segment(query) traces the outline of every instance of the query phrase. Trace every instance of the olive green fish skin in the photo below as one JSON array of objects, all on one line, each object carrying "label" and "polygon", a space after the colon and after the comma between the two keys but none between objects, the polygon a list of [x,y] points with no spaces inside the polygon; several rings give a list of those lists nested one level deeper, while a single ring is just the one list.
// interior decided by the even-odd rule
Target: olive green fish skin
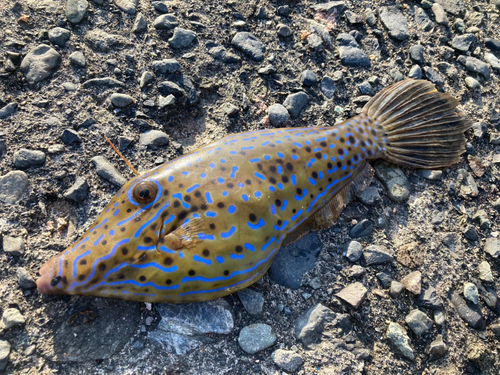
[{"label": "olive green fish skin", "polygon": [[[288,235],[325,205],[332,197],[361,173],[366,164],[366,159],[381,157],[386,137],[381,125],[362,114],[334,127],[276,129],[256,131],[228,136],[210,145],[144,173],[126,183],[110,202],[91,227],[76,244],[49,260],[41,269],[37,289],[46,294],[76,294],[154,302],[182,303],[203,301],[223,296],[247,287],[263,276]],[[138,186],[148,188],[154,199],[137,202]]]}]

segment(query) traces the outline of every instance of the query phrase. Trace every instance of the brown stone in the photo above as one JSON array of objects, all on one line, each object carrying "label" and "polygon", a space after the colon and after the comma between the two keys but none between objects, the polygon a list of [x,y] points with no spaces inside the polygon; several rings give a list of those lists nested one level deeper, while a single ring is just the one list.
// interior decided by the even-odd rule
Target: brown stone
[{"label": "brown stone", "polygon": [[425,257],[425,253],[421,249],[417,242],[412,242],[407,244],[406,244],[399,247],[397,253],[397,261],[406,267],[414,269],[420,267],[424,262]]}]

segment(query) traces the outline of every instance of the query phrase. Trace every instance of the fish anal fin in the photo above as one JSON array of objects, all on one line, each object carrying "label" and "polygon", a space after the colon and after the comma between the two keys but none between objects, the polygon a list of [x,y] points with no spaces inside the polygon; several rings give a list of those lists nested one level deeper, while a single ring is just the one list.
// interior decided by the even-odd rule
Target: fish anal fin
[{"label": "fish anal fin", "polygon": [[306,220],[306,221],[293,230],[291,233],[288,233],[283,241],[282,246],[287,246],[298,240],[305,235],[310,231],[310,230],[315,229],[310,227],[308,221],[310,220]]},{"label": "fish anal fin", "polygon": [[189,249],[194,247],[198,243],[203,240],[199,238],[198,234],[203,233],[206,227],[206,224],[204,220],[200,218],[192,218],[176,229],[164,237],[162,241],[163,245],[173,250]]},{"label": "fish anal fin", "polygon": [[366,163],[360,172],[345,186],[327,202],[326,202],[324,206],[317,210],[316,213],[307,220],[309,227],[310,227],[316,230],[327,228],[334,224],[341,213],[354,196],[355,196],[362,192],[371,183],[374,173],[374,171],[370,164]]}]

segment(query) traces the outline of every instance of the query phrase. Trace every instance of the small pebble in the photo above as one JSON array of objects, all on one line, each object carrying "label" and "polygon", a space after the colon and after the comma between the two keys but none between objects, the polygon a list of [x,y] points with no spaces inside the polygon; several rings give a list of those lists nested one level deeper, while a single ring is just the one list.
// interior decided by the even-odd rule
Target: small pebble
[{"label": "small pebble", "polygon": [[418,309],[414,309],[405,317],[405,321],[415,334],[419,336],[424,334],[432,328],[433,323],[431,319],[424,313]]},{"label": "small pebble", "polygon": [[389,291],[389,295],[393,298],[397,298],[400,296],[404,289],[404,285],[402,283],[393,280],[391,283]]},{"label": "small pebble", "polygon": [[315,73],[313,71],[309,70],[304,70],[306,71],[303,71],[300,77],[300,79],[301,83],[305,86],[313,86],[317,81],[317,77]]},{"label": "small pebble", "polygon": [[7,329],[8,329],[17,325],[21,325],[25,323],[25,319],[24,317],[18,309],[14,308],[8,308],[3,311],[2,320],[3,326]]},{"label": "small pebble", "polygon": [[448,350],[448,348],[446,344],[445,344],[443,340],[443,336],[440,334],[438,335],[437,335],[436,339],[431,342],[429,350],[430,353],[433,358],[437,359],[443,356]]},{"label": "small pebble", "polygon": [[128,106],[133,103],[134,103],[134,100],[130,95],[118,93],[113,93],[110,98],[112,104],[116,107],[120,108],[124,108]]},{"label": "small pebble", "polygon": [[497,238],[491,237],[486,239],[484,247],[484,251],[490,255],[495,259],[499,257],[500,253],[500,240]]},{"label": "small pebble", "polygon": [[362,219],[362,220],[352,227],[348,235],[352,238],[356,238],[365,237],[371,235],[371,234],[373,230],[373,224],[370,220],[366,219]]},{"label": "small pebble", "polygon": [[87,196],[89,192],[89,186],[85,178],[81,177],[77,177],[75,183],[64,193],[64,197],[67,199],[77,203],[83,201]]},{"label": "small pebble", "polygon": [[493,274],[492,273],[490,264],[486,261],[482,261],[479,265],[478,267],[479,277],[480,280],[486,282],[494,282]]},{"label": "small pebble", "polygon": [[443,312],[444,311],[439,310],[435,310],[434,313],[434,323],[435,321],[436,325],[441,326],[445,323],[445,316]]},{"label": "small pebble", "polygon": [[329,99],[333,97],[336,90],[335,84],[333,79],[332,78],[328,76],[324,76],[321,82],[320,88],[323,94]]},{"label": "small pebble", "polygon": [[279,349],[272,353],[272,359],[274,363],[284,370],[290,372],[294,372],[302,365],[303,361],[302,357],[298,354],[292,351]]},{"label": "small pebble", "polygon": [[370,245],[364,249],[363,253],[367,266],[376,265],[382,264],[390,262],[394,259],[394,252],[384,246],[378,245]]},{"label": "small pebble", "polygon": [[290,27],[286,25],[282,24],[278,24],[277,28],[277,32],[278,36],[285,38],[286,38],[292,35],[293,33]]},{"label": "small pebble", "polygon": [[18,268],[17,273],[18,282],[21,287],[27,289],[31,289],[36,287],[36,284],[33,278],[29,272],[25,268],[21,267],[22,268]]},{"label": "small pebble", "polygon": [[475,90],[479,88],[480,86],[480,84],[475,78],[468,76],[465,79],[465,83],[468,89],[469,88],[471,90]]},{"label": "small pebble", "polygon": [[477,305],[479,301],[479,296],[477,287],[473,283],[467,282],[464,285],[463,293],[465,298],[470,301]]},{"label": "small pebble", "polygon": [[386,334],[388,338],[399,351],[407,358],[413,361],[415,357],[412,349],[410,345],[410,340],[406,332],[402,326],[397,323],[391,322],[390,321]]},{"label": "small pebble", "polygon": [[408,291],[415,295],[419,295],[421,292],[421,272],[419,271],[414,271],[409,274],[402,279],[401,282]]},{"label": "small pebble", "polygon": [[100,177],[118,187],[123,186],[127,181],[127,179],[121,175],[119,171],[103,156],[95,156],[91,160],[95,167],[97,173]]},{"label": "small pebble", "polygon": [[344,256],[350,261],[355,262],[360,259],[363,254],[363,250],[362,246],[359,242],[355,241],[352,241],[348,243]]},{"label": "small pebble", "polygon": [[82,142],[78,132],[72,129],[65,129],[61,137],[61,141],[65,144],[69,146],[81,143]]},{"label": "small pebble", "polygon": [[38,167],[44,165],[46,160],[46,156],[44,152],[40,151],[24,149],[20,149],[20,150],[14,153],[13,158],[14,166],[19,169],[26,169],[32,167]]},{"label": "small pebble", "polygon": [[185,29],[179,27],[175,27],[173,36],[169,40],[170,46],[175,49],[179,49],[188,47],[193,41],[197,35],[194,31]]},{"label": "small pebble", "polygon": [[368,291],[366,287],[360,282],[355,283],[351,284],[344,288],[339,292],[334,295],[346,302],[355,309],[358,309],[364,300],[366,296]]},{"label": "small pebble", "polygon": [[298,118],[307,105],[309,101],[309,96],[304,92],[299,92],[292,94],[288,95],[284,102],[283,101],[283,105],[287,110],[292,118]]},{"label": "small pebble", "polygon": [[246,311],[251,315],[256,316],[262,314],[264,302],[264,298],[263,294],[250,288],[246,288],[238,292],[238,296],[240,299]]},{"label": "small pebble", "polygon": [[240,332],[238,338],[238,342],[243,351],[249,354],[254,354],[267,348],[275,344],[277,337],[275,332],[273,328],[266,324],[258,323],[256,324],[252,324],[243,328]]}]

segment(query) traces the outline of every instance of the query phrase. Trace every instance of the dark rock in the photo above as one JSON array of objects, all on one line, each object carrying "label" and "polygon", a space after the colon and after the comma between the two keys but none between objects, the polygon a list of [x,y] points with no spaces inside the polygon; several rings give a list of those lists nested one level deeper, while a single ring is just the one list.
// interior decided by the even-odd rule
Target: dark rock
[{"label": "dark rock", "polygon": [[263,43],[259,40],[252,34],[248,32],[239,32],[232,38],[231,44],[237,49],[245,53],[250,59],[257,61],[262,61],[264,58],[264,54],[265,48]]},{"label": "dark rock", "polygon": [[340,47],[341,46],[346,46],[355,47],[359,47],[359,46],[355,38],[351,35],[347,33],[341,33],[337,36],[336,40]]},{"label": "dark rock", "polygon": [[66,14],[68,21],[74,24],[78,23],[82,20],[86,13],[88,9],[89,5],[87,0],[68,0],[66,6]]},{"label": "dark rock", "polygon": [[82,201],[87,197],[89,190],[89,186],[86,180],[82,177],[78,177],[75,182],[64,194],[65,198],[77,203]]},{"label": "dark rock", "polygon": [[135,14],[138,1],[139,0],[113,0],[114,4],[122,11],[128,14]]},{"label": "dark rock", "polygon": [[367,54],[360,49],[356,47],[346,46],[339,47],[339,52],[341,60],[342,65],[354,67],[370,67],[371,63],[369,58]]},{"label": "dark rock", "polygon": [[390,322],[386,334],[388,338],[399,351],[407,358],[413,361],[415,357],[412,349],[410,345],[410,340],[404,328],[400,325],[398,323]]},{"label": "dark rock", "polygon": [[486,47],[493,51],[500,51],[500,41],[496,39],[490,38],[484,38],[484,43]]},{"label": "dark rock", "polygon": [[63,48],[70,37],[70,31],[66,29],[60,27],[56,27],[52,29],[48,32],[49,41],[52,43],[62,48]]},{"label": "dark rock", "polygon": [[134,23],[131,30],[133,33],[138,34],[142,33],[147,31],[147,23],[146,19],[142,13],[137,13]]},{"label": "dark rock", "polygon": [[260,315],[263,310],[264,301],[264,297],[261,293],[249,288],[247,288],[238,292],[238,296],[240,299],[246,311],[251,315]]},{"label": "dark rock", "polygon": [[422,64],[424,63],[424,51],[422,45],[412,45],[414,46],[410,47],[409,54],[410,52],[410,57],[413,61],[417,63]]},{"label": "dark rock", "polygon": [[173,82],[169,81],[165,81],[158,84],[158,89],[161,94],[165,95],[169,95],[171,94],[178,98],[180,98],[184,96],[185,95],[185,91],[183,89]]},{"label": "dark rock", "polygon": [[304,70],[306,71],[303,71],[300,77],[300,79],[301,83],[305,86],[313,86],[317,81],[317,77],[315,73],[313,71],[309,70]]},{"label": "dark rock", "polygon": [[160,74],[173,73],[180,71],[181,71],[181,66],[176,59],[166,59],[162,60],[157,60],[152,62],[153,69],[157,74],[160,73]]},{"label": "dark rock", "polygon": [[466,34],[454,37],[451,44],[453,48],[462,52],[467,52],[469,49],[471,45],[476,39],[475,35],[468,33],[470,34]]},{"label": "dark rock", "polygon": [[157,30],[168,30],[173,29],[178,26],[178,22],[174,14],[163,14],[165,15],[161,15],[154,20],[153,25]]},{"label": "dark rock", "polygon": [[400,12],[396,6],[384,6],[380,7],[379,14],[380,19],[382,23],[388,30],[389,36],[399,41],[403,41],[409,37],[409,31],[407,21],[404,15]]},{"label": "dark rock", "polygon": [[26,169],[32,167],[37,167],[45,164],[46,156],[44,152],[25,149],[20,149],[19,151],[15,152],[13,156],[14,166],[19,169]]},{"label": "dark rock", "polygon": [[140,137],[139,144],[143,146],[148,147],[155,150],[168,146],[169,142],[169,138],[167,134],[161,131],[157,130],[150,130],[141,134]]},{"label": "dark rock", "polygon": [[168,8],[167,1],[163,0],[159,1],[156,1],[152,2],[152,4],[155,10],[158,12],[163,14],[168,13]]},{"label": "dark rock", "polygon": [[491,72],[487,64],[484,62],[476,58],[468,56],[459,56],[458,61],[462,64],[470,71],[481,74],[487,81],[490,77]]},{"label": "dark rock", "polygon": [[369,82],[365,81],[358,85],[358,88],[362,94],[372,96],[376,94],[375,90],[371,85]]},{"label": "dark rock", "polygon": [[415,22],[417,25],[418,29],[422,30],[425,32],[431,32],[434,28],[434,24],[430,19],[425,11],[421,8],[417,8],[416,12],[415,13]]},{"label": "dark rock", "polygon": [[442,75],[440,73],[428,66],[425,66],[423,69],[425,73],[427,80],[428,80],[438,86],[444,85],[444,79]]},{"label": "dark rock", "polygon": [[391,273],[387,270],[381,272],[378,272],[376,275],[383,287],[384,289],[389,288],[392,281],[392,277]]},{"label": "dark rock", "polygon": [[193,41],[196,37],[197,35],[194,31],[185,29],[178,27],[177,26],[174,30],[174,34],[173,34],[172,38],[169,39],[170,46],[175,49],[179,49],[188,47]]},{"label": "dark rock", "polygon": [[0,177],[0,201],[4,204],[12,205],[17,203],[27,189],[29,181],[28,182],[28,177],[25,172],[19,171],[12,171]]},{"label": "dark rock", "polygon": [[323,94],[329,99],[333,97],[336,90],[335,84],[333,79],[327,76],[324,76],[321,82],[320,88]]},{"label": "dark rock", "polygon": [[321,243],[319,237],[316,232],[311,232],[290,245],[281,248],[276,257],[270,269],[270,276],[272,280],[281,285],[292,289],[296,289],[300,288],[303,276],[305,273],[313,268],[321,251]]},{"label": "dark rock", "polygon": [[307,105],[309,101],[309,96],[303,91],[288,95],[284,102],[283,101],[283,106],[287,109],[290,114],[292,118],[298,118],[303,110]]},{"label": "dark rock", "polygon": [[437,359],[442,357],[448,350],[447,345],[444,343],[443,338],[441,334],[439,334],[434,341],[432,341],[429,348],[429,352],[434,359]]},{"label": "dark rock", "polygon": [[96,168],[96,172],[100,177],[118,187],[123,186],[127,181],[127,179],[121,175],[119,171],[105,158],[102,156],[97,156],[90,159]]},{"label": "dark rock", "polygon": [[70,146],[73,145],[78,144],[82,142],[78,132],[72,129],[65,129],[61,137],[61,141],[65,144]]},{"label": "dark rock", "polygon": [[61,64],[61,57],[59,53],[50,47],[44,44],[40,44],[28,53],[22,61],[20,67],[21,70],[24,74],[29,85],[32,86],[52,76],[53,73],[58,70]]},{"label": "dark rock", "polygon": [[424,313],[420,310],[414,309],[405,317],[405,321],[415,334],[419,336],[425,333],[432,328],[433,323],[431,319]]},{"label": "dark rock", "polygon": [[416,304],[419,306],[428,308],[433,309],[438,309],[443,307],[443,304],[441,300],[438,296],[435,288],[431,286],[429,286],[429,287],[423,290],[422,290],[420,294],[416,300]]},{"label": "dark rock", "polygon": [[14,102],[6,105],[2,108],[0,110],[0,120],[2,120],[6,119],[15,113],[18,107],[18,104]]},{"label": "dark rock", "polygon": [[373,224],[370,220],[366,219],[362,219],[361,221],[352,227],[348,235],[352,238],[358,238],[367,236],[371,234],[373,230]]},{"label": "dark rock", "polygon": [[277,32],[278,36],[285,38],[290,37],[293,33],[290,27],[286,25],[282,24],[278,24],[277,28]]},{"label": "dark rock", "polygon": [[470,302],[466,302],[457,292],[451,290],[449,297],[450,300],[461,319],[465,321],[469,326],[477,330],[485,330],[486,326],[486,323],[483,317],[480,307]]},{"label": "dark rock", "polygon": [[363,252],[367,267],[368,266],[381,264],[385,263],[390,262],[394,259],[394,252],[386,247],[377,245],[371,245],[366,247]]},{"label": "dark rock", "polygon": [[36,287],[36,283],[30,273],[24,268],[18,268],[17,272],[18,282],[21,287],[27,289],[32,289]]},{"label": "dark rock", "polygon": [[269,119],[271,123],[274,127],[278,127],[290,119],[290,116],[287,110],[283,105],[279,104],[273,104],[275,105],[271,105],[268,109],[268,113]]}]

